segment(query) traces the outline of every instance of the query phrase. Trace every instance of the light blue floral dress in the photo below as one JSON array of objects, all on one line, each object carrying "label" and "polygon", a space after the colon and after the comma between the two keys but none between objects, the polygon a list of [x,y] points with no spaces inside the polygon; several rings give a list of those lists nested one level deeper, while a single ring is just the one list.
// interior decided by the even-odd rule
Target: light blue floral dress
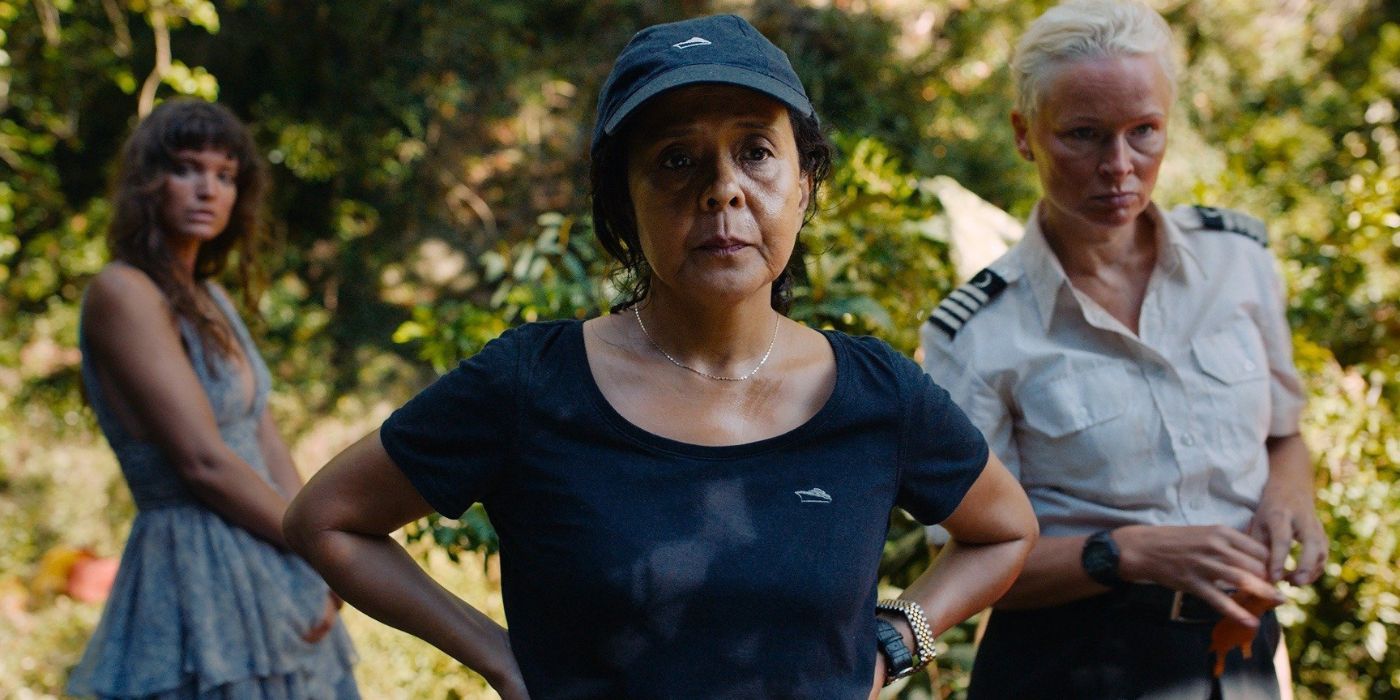
[{"label": "light blue floral dress", "polygon": [[[129,436],[109,407],[80,332],[83,381],[99,423],[117,457],[138,510],[106,608],[82,658],[70,677],[67,691],[75,696],[109,698],[280,700],[359,698],[350,666],[355,662],[353,648],[341,622],[317,644],[300,639],[323,615],[328,593],[326,583],[301,559],[230,523],[195,498],[159,447]],[[192,325],[181,322],[181,332],[194,368],[212,406],[223,441],[274,488],[257,441],[257,427],[265,408],[270,381],[269,372],[223,290],[206,282],[208,290],[235,330],[237,340],[255,375],[255,393],[251,403],[228,360],[215,353],[209,355],[214,372],[206,364],[206,351]]]}]

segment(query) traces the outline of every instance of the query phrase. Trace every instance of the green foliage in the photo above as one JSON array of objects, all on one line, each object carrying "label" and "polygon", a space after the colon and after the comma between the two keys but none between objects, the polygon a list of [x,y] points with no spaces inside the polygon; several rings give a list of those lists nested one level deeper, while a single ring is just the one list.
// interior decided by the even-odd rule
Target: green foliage
[{"label": "green foliage", "polygon": [[[119,0],[0,2],[0,527],[0,695],[55,692],[94,611],[64,602],[31,601],[42,635],[6,626],[10,588],[51,545],[77,542],[114,555],[133,508],[80,398],[76,367],[77,308],[84,283],[105,261],[101,236],[111,212],[102,195],[118,148],[150,83],[157,99],[177,94],[216,96],[250,121],[275,176],[263,266],[270,282],[259,299],[255,322],[278,387],[273,406],[284,432],[312,441],[352,439],[331,416],[365,415],[373,397],[392,405],[505,329],[531,320],[598,315],[617,294],[589,228],[585,160],[593,100],[616,50],[640,27],[722,7],[713,2],[480,2]],[[1333,561],[1317,586],[1296,590],[1283,616],[1302,697],[1400,697],[1400,581],[1397,572],[1400,363],[1400,137],[1400,9],[1390,0],[1279,4],[1264,0],[1158,0],[1187,55],[1159,201],[1193,200],[1244,209],[1268,220],[1288,284],[1299,357],[1312,397],[1304,428],[1318,456],[1319,505],[1333,546]],[[945,213],[928,178],[944,174],[1009,212],[1025,215],[1037,195],[1033,171],[1014,154],[1007,119],[1012,99],[1006,62],[1016,36],[1048,0],[920,1],[802,3],[756,0],[741,9],[789,51],[842,154],[818,216],[804,231],[805,258],[792,315],[814,326],[879,336],[912,354],[918,325],[952,283]],[[489,570],[495,535],[479,507],[456,522],[434,517],[408,529],[416,552]],[[381,675],[416,697],[470,697],[483,691],[474,678],[413,685],[413,676],[440,676],[451,662],[419,656],[366,623],[366,657],[399,664]],[[972,628],[967,624],[944,636],[949,649],[938,679],[910,684],[906,697],[958,696],[965,688]],[[896,516],[881,573],[896,588],[928,562],[915,525]],[[171,42],[170,68],[153,74],[163,30]]]},{"label": "green foliage", "polygon": [[479,285],[468,282],[466,297],[413,308],[412,317],[399,326],[392,336],[395,343],[417,343],[420,356],[442,372],[458,360],[468,357],[509,327],[545,319],[594,316],[606,312],[610,295],[608,267],[591,241],[572,235],[575,220],[556,213],[541,214],[537,236],[511,246],[501,245],[478,256],[475,269],[464,279],[481,281]]},{"label": "green foliage", "polygon": [[499,540],[482,504],[475,504],[457,520],[445,518],[435,512],[422,521],[410,524],[404,531],[409,542],[427,541],[440,548],[455,563],[461,561],[462,553],[477,552],[485,555],[483,565],[489,563],[489,557],[499,552]]},{"label": "green foliage", "polygon": [[1320,468],[1319,507],[1333,550],[1323,577],[1312,587],[1296,591],[1296,608],[1285,611],[1285,617],[1302,632],[1289,637],[1289,648],[1310,696],[1394,697],[1400,687],[1400,649],[1394,634],[1400,619],[1400,575],[1393,563],[1400,559],[1400,490],[1395,489],[1396,465],[1400,463],[1400,437],[1395,428],[1400,416],[1377,380],[1369,382],[1354,369],[1343,369],[1322,349],[1306,343],[1299,359],[1312,377],[1312,401],[1306,423],[1309,442],[1317,449]]},{"label": "green foliage", "polygon": [[795,289],[792,317],[814,327],[835,329],[854,334],[878,336],[910,355],[917,346],[917,330],[927,313],[947,289],[953,275],[947,259],[946,223],[936,198],[877,138],[836,134],[834,140],[841,154],[820,214],[803,232],[802,241],[807,250],[801,282]]}]

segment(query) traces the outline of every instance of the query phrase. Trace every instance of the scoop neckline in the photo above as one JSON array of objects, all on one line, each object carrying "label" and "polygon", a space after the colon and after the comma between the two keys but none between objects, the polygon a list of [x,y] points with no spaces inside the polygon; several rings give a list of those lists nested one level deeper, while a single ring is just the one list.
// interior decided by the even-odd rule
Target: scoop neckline
[{"label": "scoop neckline", "polygon": [[704,445],[685,442],[653,433],[634,424],[614,408],[603,393],[591,370],[583,334],[583,321],[575,321],[569,335],[575,368],[581,375],[589,398],[605,421],[630,440],[647,449],[670,454],[701,459],[726,460],[771,452],[797,440],[819,429],[839,408],[845,399],[849,378],[847,350],[836,331],[818,330],[826,339],[832,349],[836,371],[836,377],[831,391],[818,411],[801,424],[785,432],[755,441],[730,445]]}]

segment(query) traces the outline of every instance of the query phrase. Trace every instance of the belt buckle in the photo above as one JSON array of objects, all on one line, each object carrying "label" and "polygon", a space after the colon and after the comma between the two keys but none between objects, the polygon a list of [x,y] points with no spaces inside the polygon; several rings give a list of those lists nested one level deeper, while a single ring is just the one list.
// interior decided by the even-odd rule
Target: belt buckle
[{"label": "belt buckle", "polygon": [[1205,618],[1200,618],[1186,617],[1181,614],[1186,594],[1184,591],[1176,590],[1173,595],[1169,618],[1170,622],[1187,623],[1202,623],[1209,622],[1212,620]]}]

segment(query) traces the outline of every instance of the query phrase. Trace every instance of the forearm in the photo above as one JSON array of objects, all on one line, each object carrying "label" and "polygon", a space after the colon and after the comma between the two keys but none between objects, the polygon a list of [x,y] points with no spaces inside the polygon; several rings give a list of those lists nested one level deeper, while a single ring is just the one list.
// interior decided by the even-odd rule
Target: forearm
[{"label": "forearm", "polygon": [[[952,538],[931,566],[908,587],[901,597],[915,601],[923,608],[933,632],[938,634],[984,608],[1002,596],[1016,577],[1038,538],[1038,524],[1025,492],[995,456],[989,456],[986,466],[953,513],[942,523]],[[910,642],[908,627],[896,619],[896,625]]]},{"label": "forearm", "polygon": [[288,448],[270,415],[265,411],[258,430],[259,447],[272,480],[287,499],[293,498],[301,488],[304,482],[296,468]]},{"label": "forearm", "polygon": [[[1146,582],[1189,593],[1201,598],[1224,614],[1247,626],[1254,624],[1254,616],[1231,599],[1225,589],[1239,589],[1264,599],[1277,597],[1277,590],[1260,578],[1264,573],[1265,547],[1239,531],[1226,526],[1168,526],[1128,525],[1113,529],[1112,538],[1119,552],[1117,577],[1126,582]],[[1092,580],[1084,570],[1081,559],[1086,536],[1045,538],[1036,546],[1020,579],[997,607],[1009,609],[1042,607],[1070,602],[1109,590]]]},{"label": "forearm", "polygon": [[180,472],[184,482],[200,501],[231,523],[281,548],[287,547],[281,528],[281,522],[286,510],[288,501],[246,463],[225,447],[212,454],[184,458]]},{"label": "forearm", "polygon": [[[1250,535],[1268,547],[1268,575],[1274,582],[1285,576],[1295,584],[1311,583],[1320,573],[1327,557],[1328,541],[1316,513],[1316,489],[1313,463],[1305,443],[1299,434],[1269,438],[1266,444],[1270,474],[1261,493],[1260,500],[1248,529]],[[1296,541],[1300,545],[1294,570],[1290,572],[1285,570],[1286,561]]]},{"label": "forearm", "polygon": [[1290,493],[1311,504],[1315,484],[1313,463],[1305,443],[1299,434],[1269,438],[1266,443],[1269,467],[1269,475],[1265,490],[1280,488],[1288,489]]},{"label": "forearm", "polygon": [[1019,576],[1003,597],[995,603],[997,608],[1014,609],[1037,608],[1067,603],[1102,593],[1109,590],[1091,579],[1084,571],[1080,558],[1087,536],[1041,537],[1032,549]]},{"label": "forearm", "polygon": [[1021,538],[989,544],[975,544],[954,539],[945,546],[929,569],[904,591],[901,597],[915,601],[922,606],[935,636],[990,605],[1003,595],[1011,585],[1032,547],[1036,535],[1029,534]]},{"label": "forearm", "polygon": [[484,677],[506,697],[506,689],[519,682],[518,669],[504,628],[448,591],[427,575],[399,544],[387,535],[366,535],[334,530],[308,532],[298,523],[295,511],[288,522],[288,534],[293,547],[317,569],[336,593],[353,606],[377,620],[425,640]]}]

